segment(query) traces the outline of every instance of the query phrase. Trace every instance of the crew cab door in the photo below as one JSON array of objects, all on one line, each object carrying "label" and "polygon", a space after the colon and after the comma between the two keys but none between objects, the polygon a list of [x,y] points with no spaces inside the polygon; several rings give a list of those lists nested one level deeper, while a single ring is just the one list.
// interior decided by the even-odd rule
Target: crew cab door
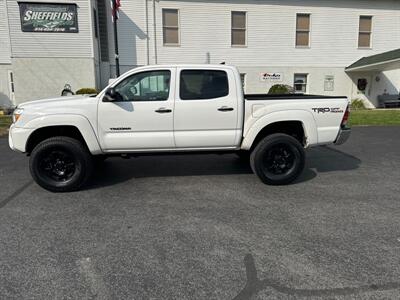
[{"label": "crew cab door", "polygon": [[175,68],[167,68],[163,69],[151,70],[134,73],[120,80],[112,86],[116,94],[116,101],[108,102],[104,98],[99,101],[98,112],[98,128],[101,145],[104,151],[130,151],[152,149],[170,149],[175,147],[173,132],[173,120],[174,88],[169,87],[175,87]]},{"label": "crew cab door", "polygon": [[240,132],[238,124],[238,98],[236,94],[236,88],[233,70],[213,68],[208,69],[200,68],[183,68],[177,68],[177,82],[174,118],[174,131],[176,148],[234,148],[237,143],[236,137]]}]

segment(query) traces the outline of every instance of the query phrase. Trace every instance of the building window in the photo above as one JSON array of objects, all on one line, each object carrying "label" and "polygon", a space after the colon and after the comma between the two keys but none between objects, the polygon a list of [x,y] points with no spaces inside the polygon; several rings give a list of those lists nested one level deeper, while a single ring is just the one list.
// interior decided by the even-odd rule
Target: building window
[{"label": "building window", "polygon": [[306,93],[307,89],[307,80],[308,74],[294,74],[294,87],[295,93]]},{"label": "building window", "polygon": [[240,76],[242,86],[243,90],[244,91],[245,91],[245,87],[246,75],[245,73],[241,73]]},{"label": "building window", "polygon": [[14,83],[14,79],[13,72],[11,71],[9,71],[9,78],[10,92],[13,93],[15,92]]},{"label": "building window", "polygon": [[299,47],[308,47],[310,44],[310,14],[297,14],[296,23],[296,46]]},{"label": "building window", "polygon": [[185,100],[192,100],[211,99],[223,97],[227,96],[229,93],[229,87],[227,75],[226,71],[214,70],[183,70],[180,74],[180,99]]},{"label": "building window", "polygon": [[231,45],[234,46],[245,46],[246,44],[246,12],[232,11],[231,16]]},{"label": "building window", "polygon": [[164,45],[179,45],[179,13],[177,9],[163,9],[162,11],[163,25],[163,41]]},{"label": "building window", "polygon": [[372,16],[360,16],[359,25],[359,32],[358,47],[361,48],[370,48],[371,46],[372,23]]},{"label": "building window", "polygon": [[15,91],[14,78],[13,73],[10,69],[8,72],[9,78],[8,77],[9,88],[9,92],[10,98],[13,103],[15,103],[14,100],[15,102],[15,97],[14,95]]},{"label": "building window", "polygon": [[8,74],[9,92],[10,100],[11,100],[14,105],[15,103],[15,86],[13,72],[10,70],[8,70]]}]

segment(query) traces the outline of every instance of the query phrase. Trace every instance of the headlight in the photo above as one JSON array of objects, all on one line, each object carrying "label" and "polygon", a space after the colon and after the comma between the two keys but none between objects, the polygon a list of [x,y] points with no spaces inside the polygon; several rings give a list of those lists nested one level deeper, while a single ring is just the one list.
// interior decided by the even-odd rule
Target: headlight
[{"label": "headlight", "polygon": [[23,112],[23,108],[16,108],[13,113],[13,123],[17,122]]}]

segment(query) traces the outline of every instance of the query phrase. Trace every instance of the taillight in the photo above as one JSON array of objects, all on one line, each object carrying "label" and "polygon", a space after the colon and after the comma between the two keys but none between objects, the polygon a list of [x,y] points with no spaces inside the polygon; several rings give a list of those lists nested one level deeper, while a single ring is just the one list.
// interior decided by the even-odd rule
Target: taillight
[{"label": "taillight", "polygon": [[350,115],[350,111],[349,106],[347,106],[341,123],[341,127],[343,128],[347,126],[348,120]]}]

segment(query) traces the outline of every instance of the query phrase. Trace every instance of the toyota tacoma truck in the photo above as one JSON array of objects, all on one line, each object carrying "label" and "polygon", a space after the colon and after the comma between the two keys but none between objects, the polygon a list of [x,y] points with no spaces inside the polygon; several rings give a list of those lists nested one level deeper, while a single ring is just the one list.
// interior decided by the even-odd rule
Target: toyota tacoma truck
[{"label": "toyota tacoma truck", "polygon": [[302,173],[305,163],[305,148],[320,145],[345,143],[350,133],[347,123],[349,116],[349,104],[346,97],[337,97],[296,94],[280,95],[244,94],[240,74],[235,67],[226,65],[155,65],[135,68],[116,79],[98,95],[64,97],[28,102],[20,105],[15,109],[9,133],[9,144],[12,149],[30,156],[29,166],[32,177],[41,187],[54,192],[63,192],[76,190],[83,186],[91,175],[94,165],[109,156],[127,157],[148,154],[216,152],[223,153],[237,152],[240,156],[248,158],[252,169],[262,182],[273,185],[289,184]]}]

